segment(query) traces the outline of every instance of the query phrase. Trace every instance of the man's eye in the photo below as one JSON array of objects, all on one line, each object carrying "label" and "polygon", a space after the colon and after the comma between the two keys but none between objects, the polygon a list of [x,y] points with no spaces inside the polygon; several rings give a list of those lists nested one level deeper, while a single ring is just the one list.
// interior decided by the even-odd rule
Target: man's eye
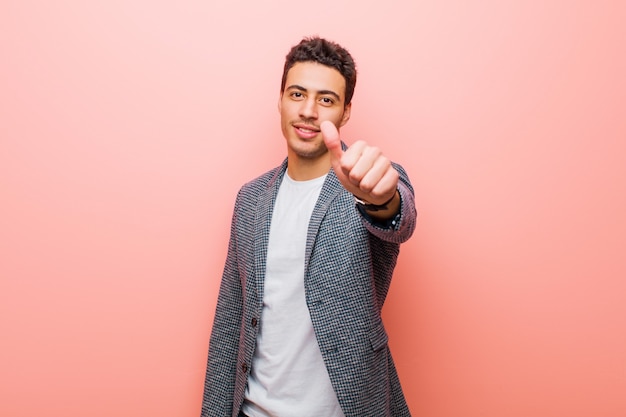
[{"label": "man's eye", "polygon": [[301,92],[292,92],[291,95],[291,97],[296,98],[302,98],[303,96]]},{"label": "man's eye", "polygon": [[321,99],[322,103],[329,105],[333,104],[334,102],[334,100],[328,97],[322,97]]}]

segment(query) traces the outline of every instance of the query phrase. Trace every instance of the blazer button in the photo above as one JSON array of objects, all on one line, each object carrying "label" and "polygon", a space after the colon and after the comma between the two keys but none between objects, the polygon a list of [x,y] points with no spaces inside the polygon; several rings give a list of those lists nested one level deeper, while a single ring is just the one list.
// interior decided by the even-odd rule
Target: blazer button
[{"label": "blazer button", "polygon": [[251,325],[254,327],[256,327],[258,323],[258,322],[257,318],[252,318],[251,321]]},{"label": "blazer button", "polygon": [[246,363],[243,363],[241,366],[241,370],[245,373],[247,373],[248,367]]}]

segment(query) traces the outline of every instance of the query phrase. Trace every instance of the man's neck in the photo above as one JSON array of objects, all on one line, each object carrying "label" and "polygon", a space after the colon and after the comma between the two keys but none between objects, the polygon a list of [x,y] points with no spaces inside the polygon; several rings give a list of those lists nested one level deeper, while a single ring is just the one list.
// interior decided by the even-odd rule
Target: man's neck
[{"label": "man's neck", "polygon": [[329,172],[331,166],[328,154],[324,157],[310,160],[288,156],[288,166],[287,168],[289,176],[296,181],[306,181],[321,177]]}]

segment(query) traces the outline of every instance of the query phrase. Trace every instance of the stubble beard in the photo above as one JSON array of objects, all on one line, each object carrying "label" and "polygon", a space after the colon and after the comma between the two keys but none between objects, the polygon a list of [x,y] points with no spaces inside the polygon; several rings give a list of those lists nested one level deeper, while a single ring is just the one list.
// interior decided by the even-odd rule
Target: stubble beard
[{"label": "stubble beard", "polygon": [[[325,155],[328,151],[324,143],[322,142],[318,142],[315,144],[306,144],[309,145],[314,145],[312,146],[293,146],[292,149],[294,154],[298,157],[302,159],[311,161],[319,158]],[[297,143],[297,145],[301,145],[301,143]]]}]

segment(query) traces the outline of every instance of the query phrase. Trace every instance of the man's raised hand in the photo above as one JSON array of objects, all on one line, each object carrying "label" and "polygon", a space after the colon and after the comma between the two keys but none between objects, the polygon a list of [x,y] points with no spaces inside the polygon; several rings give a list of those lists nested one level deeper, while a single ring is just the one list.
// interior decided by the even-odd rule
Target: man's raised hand
[{"label": "man's raised hand", "polygon": [[[331,164],[339,180],[346,189],[358,198],[372,204],[381,205],[393,199],[395,203],[400,198],[395,196],[398,184],[399,174],[391,164],[390,160],[385,157],[377,147],[369,146],[365,141],[358,141],[353,144],[344,152],[342,148],[339,133],[335,125],[329,121],[323,121],[320,126],[323,137],[331,158]],[[397,209],[397,204],[392,204]]]}]

